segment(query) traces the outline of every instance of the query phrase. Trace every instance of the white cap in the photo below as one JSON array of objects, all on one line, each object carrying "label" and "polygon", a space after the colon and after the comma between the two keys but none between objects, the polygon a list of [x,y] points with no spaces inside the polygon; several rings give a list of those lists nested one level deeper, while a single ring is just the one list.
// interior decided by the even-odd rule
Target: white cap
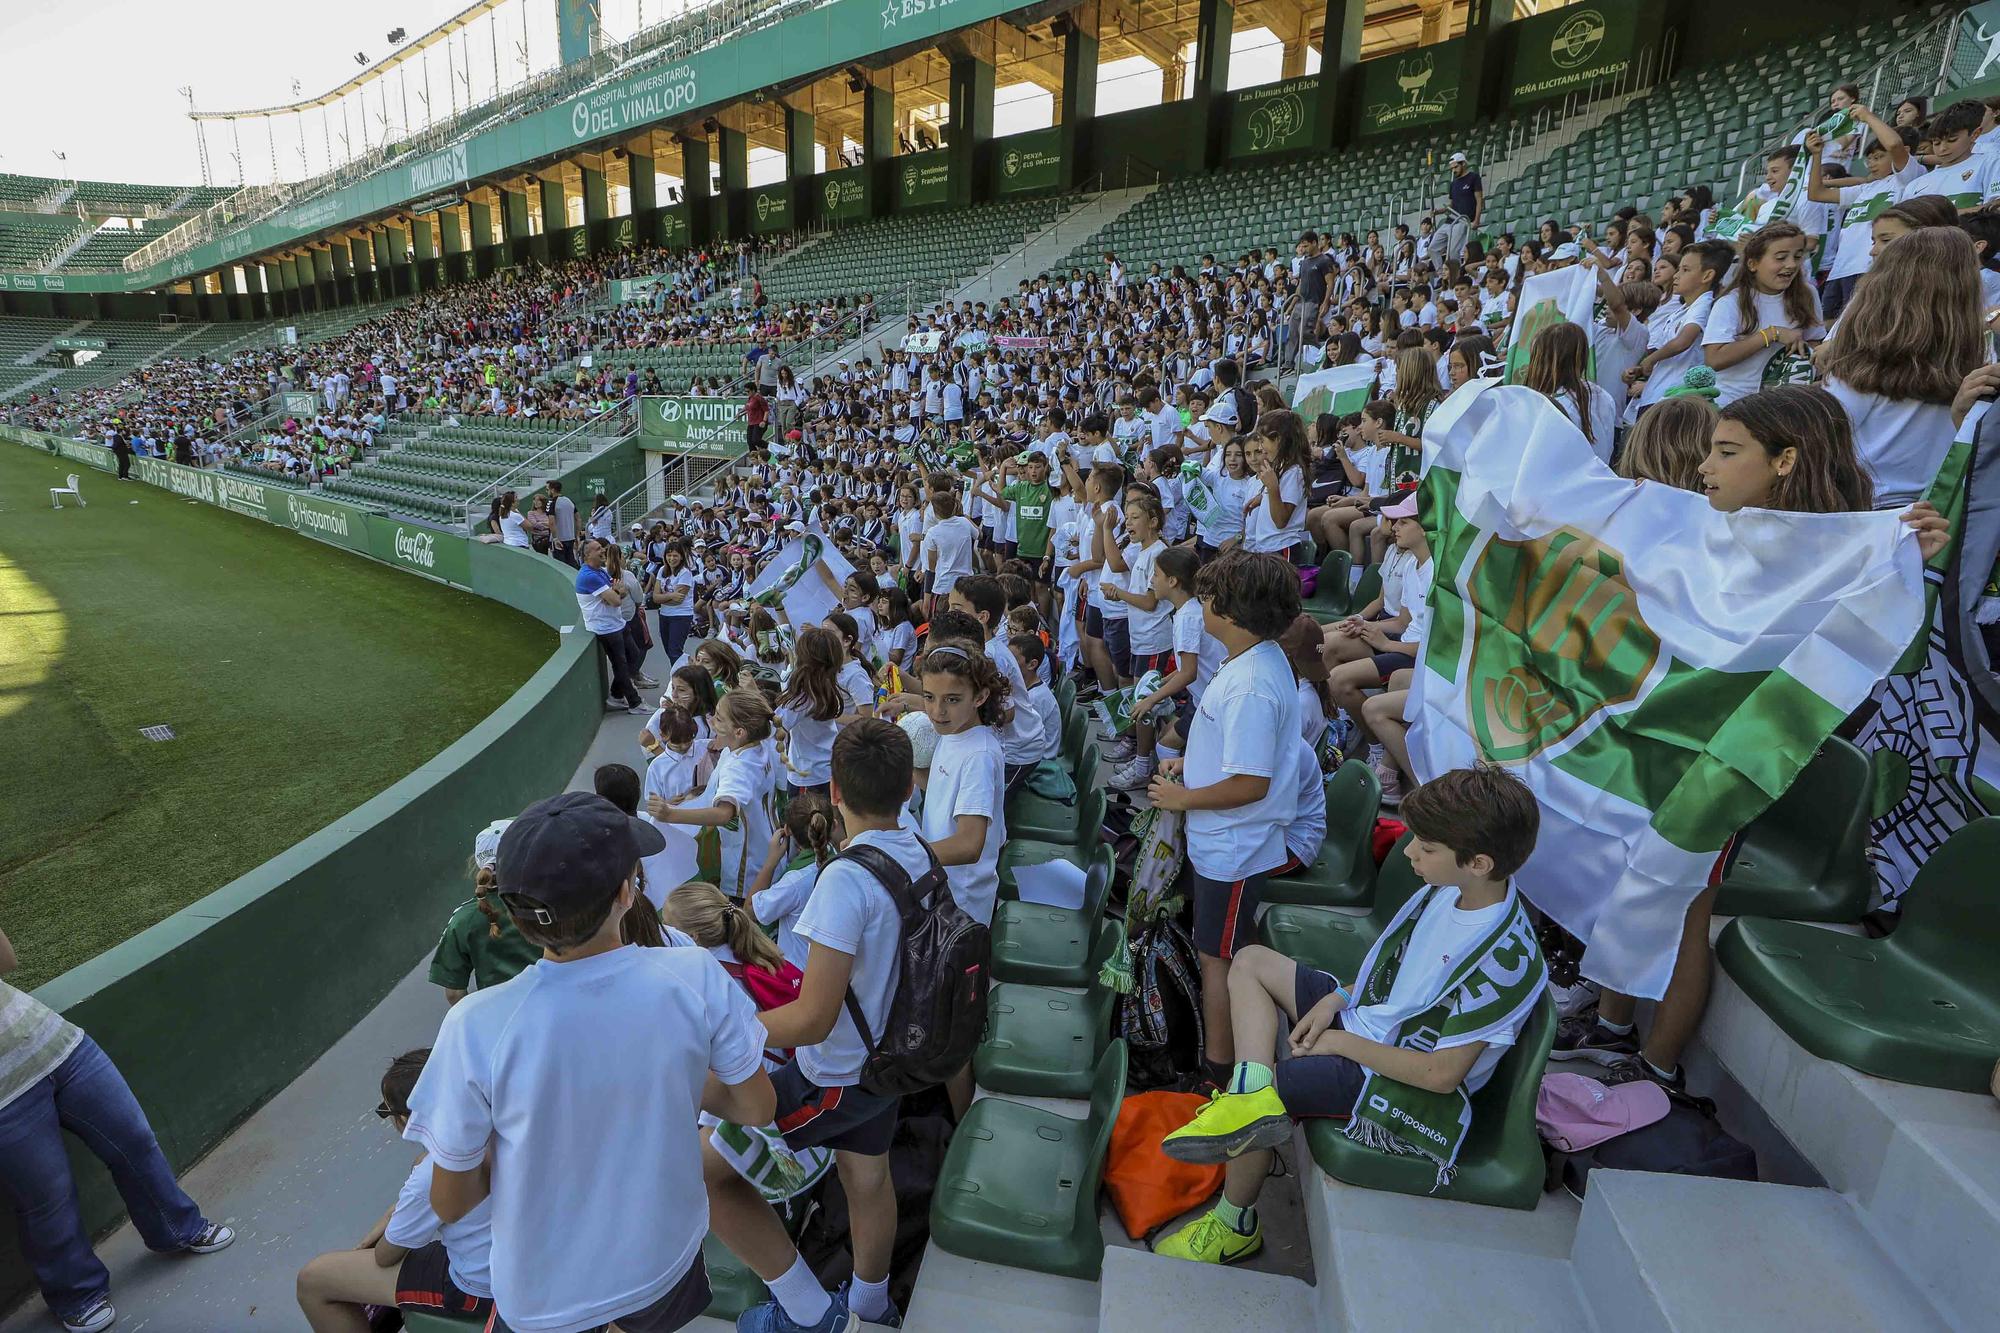
[{"label": "white cap", "polygon": [[1468,163],[1468,157],[1462,152],[1454,152],[1449,159],[1449,164],[1463,164]]},{"label": "white cap", "polygon": [[929,769],[938,743],[938,736],[932,723],[926,714],[920,711],[902,713],[897,723],[909,736],[912,746],[914,768]]},{"label": "white cap", "polygon": [[498,852],[502,836],[511,823],[512,819],[501,819],[493,822],[480,831],[476,837],[473,857],[476,866],[481,869],[493,869],[497,864]]},{"label": "white cap", "polygon": [[794,520],[786,524],[785,530],[789,532],[804,533],[806,530],[804,523]]}]

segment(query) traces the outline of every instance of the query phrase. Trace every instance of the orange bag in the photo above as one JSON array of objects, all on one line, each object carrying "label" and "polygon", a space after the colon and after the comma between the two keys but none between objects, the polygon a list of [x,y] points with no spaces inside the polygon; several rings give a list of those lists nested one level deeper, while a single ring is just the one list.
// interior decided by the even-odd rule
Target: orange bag
[{"label": "orange bag", "polygon": [[1161,1152],[1160,1142],[1167,1133],[1186,1125],[1207,1103],[1200,1094],[1155,1090],[1126,1097],[1122,1103],[1113,1130],[1102,1180],[1128,1236],[1136,1242],[1167,1222],[1202,1205],[1222,1187],[1225,1168],[1221,1164],[1204,1166],[1177,1161]]}]

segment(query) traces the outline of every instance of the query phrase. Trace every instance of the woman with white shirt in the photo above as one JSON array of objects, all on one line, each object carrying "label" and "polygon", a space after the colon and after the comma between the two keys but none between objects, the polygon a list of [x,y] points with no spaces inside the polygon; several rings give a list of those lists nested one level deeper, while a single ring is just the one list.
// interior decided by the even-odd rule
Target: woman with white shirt
[{"label": "woman with white shirt", "polygon": [[510,491],[501,496],[498,522],[503,545],[532,550],[532,543],[526,525],[525,516],[518,510],[516,494]]},{"label": "woman with white shirt", "polygon": [[2000,370],[1984,369],[1986,340],[1974,247],[1963,231],[1949,227],[1920,229],[1889,244],[1857,286],[1833,336],[1816,359],[1825,387],[1842,405],[1852,425],[1857,453],[1873,479],[1875,508],[1901,508],[1921,497],[1933,481],[1971,398],[1960,407],[1961,386],[1987,388],[2000,379]]}]

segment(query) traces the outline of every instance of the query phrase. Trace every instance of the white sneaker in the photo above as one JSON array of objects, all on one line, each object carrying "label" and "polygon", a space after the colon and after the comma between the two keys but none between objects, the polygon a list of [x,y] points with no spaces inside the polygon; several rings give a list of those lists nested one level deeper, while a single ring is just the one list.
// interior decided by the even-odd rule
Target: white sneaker
[{"label": "white sneaker", "polygon": [[1148,785],[1155,772],[1155,763],[1152,758],[1140,756],[1118,766],[1109,777],[1108,784],[1113,789],[1125,791],[1142,790]]},{"label": "white sneaker", "polygon": [[1129,737],[1119,737],[1108,742],[1100,749],[1100,760],[1118,766],[1133,759],[1137,755],[1136,742]]},{"label": "white sneaker", "polygon": [[659,688],[659,681],[642,674],[634,677],[634,684],[643,689]]},{"label": "white sneaker", "polygon": [[1394,807],[1399,806],[1404,795],[1400,772],[1394,764],[1385,760],[1375,766],[1381,789],[1381,804],[1385,807]]},{"label": "white sneaker", "polygon": [[117,1318],[116,1309],[108,1299],[100,1298],[76,1319],[65,1319],[61,1321],[67,1333],[96,1333],[111,1326]]}]

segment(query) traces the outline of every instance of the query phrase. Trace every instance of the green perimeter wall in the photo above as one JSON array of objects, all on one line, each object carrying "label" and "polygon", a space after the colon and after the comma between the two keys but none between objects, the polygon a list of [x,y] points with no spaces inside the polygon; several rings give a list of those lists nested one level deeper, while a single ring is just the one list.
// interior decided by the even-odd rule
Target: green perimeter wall
[{"label": "green perimeter wall", "polygon": [[[430,948],[447,913],[468,894],[467,832],[566,786],[602,719],[599,672],[592,636],[565,632],[578,618],[569,569],[542,557],[315,499],[294,518],[293,492],[148,459],[134,459],[135,478],[257,517],[417,573],[428,536],[430,567],[451,583],[534,617],[562,634],[551,657],[500,709],[401,781],[276,857],[142,933],[37,989],[36,996],[90,1033],[114,1059],[147,1113],[170,1162],[184,1170],[356,1025]],[[123,1220],[123,1208],[97,1159],[71,1144],[87,1225],[96,1234]],[[2,426],[0,438],[109,472],[113,457],[105,448]],[[34,1295],[8,1213],[0,1223],[0,1301]]]}]

